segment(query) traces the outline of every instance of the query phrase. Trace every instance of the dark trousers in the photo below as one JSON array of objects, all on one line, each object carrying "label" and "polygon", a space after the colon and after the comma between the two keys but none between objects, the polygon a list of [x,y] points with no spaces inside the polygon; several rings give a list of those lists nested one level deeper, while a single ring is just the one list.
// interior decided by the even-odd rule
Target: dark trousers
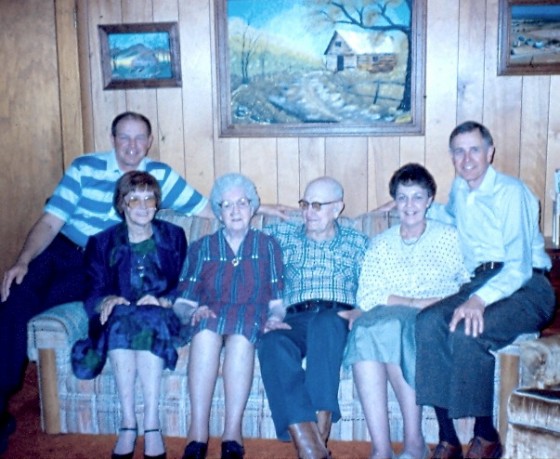
[{"label": "dark trousers", "polygon": [[6,410],[9,397],[20,388],[27,361],[27,323],[34,316],[57,304],[83,299],[85,288],[85,276],[83,258],[83,252],[63,236],[59,234],[45,250],[30,263],[28,271],[21,284],[12,283],[9,296],[6,302],[0,303],[0,349],[2,353],[0,357],[0,414]]},{"label": "dark trousers", "polygon": [[459,292],[421,311],[417,316],[416,329],[417,352],[416,361],[416,381],[417,401],[419,405],[428,405],[448,409],[450,418],[459,418],[473,416],[492,416],[493,412],[495,357],[489,351],[496,351],[513,342],[518,335],[539,331],[552,317],[555,305],[554,293],[548,280],[541,274],[534,274],[528,283],[509,297],[487,306],[484,312],[484,332],[477,337],[465,336],[463,320],[454,333],[449,332],[449,326],[454,310],[468,299],[470,295],[496,274],[496,270],[480,273],[470,282],[462,287]]},{"label": "dark trousers", "polygon": [[[278,438],[282,440],[290,440],[287,426],[297,423],[317,421],[316,412],[324,410],[332,412],[334,423],[340,419],[340,410],[338,402],[338,391],[340,379],[340,370],[348,329],[348,321],[337,316],[340,309],[323,309],[316,312],[303,312],[288,315],[285,320],[292,328],[291,330],[275,330],[264,335],[258,345],[258,353],[262,377]],[[306,356],[306,368],[302,369],[302,360]]]}]

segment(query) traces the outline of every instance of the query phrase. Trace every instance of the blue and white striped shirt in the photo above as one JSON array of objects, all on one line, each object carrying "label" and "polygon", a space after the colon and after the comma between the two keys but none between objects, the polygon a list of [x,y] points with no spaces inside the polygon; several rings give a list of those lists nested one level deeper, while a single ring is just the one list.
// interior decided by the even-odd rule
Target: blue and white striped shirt
[{"label": "blue and white striped shirt", "polygon": [[[116,182],[123,174],[118,165],[114,152],[94,153],[83,155],[75,159],[65,173],[43,210],[65,221],[61,233],[78,245],[84,247],[89,237],[121,221],[121,219],[113,205],[113,199]],[[205,206],[208,200],[194,189],[177,173],[167,164],[144,157],[137,170],[149,172],[156,178],[162,190],[162,199],[161,208],[168,208],[188,214],[198,214]]]}]

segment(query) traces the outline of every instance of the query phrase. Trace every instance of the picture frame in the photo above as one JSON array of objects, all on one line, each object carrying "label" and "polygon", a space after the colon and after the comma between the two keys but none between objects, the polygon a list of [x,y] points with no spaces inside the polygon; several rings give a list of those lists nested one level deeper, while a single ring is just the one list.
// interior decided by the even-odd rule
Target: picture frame
[{"label": "picture frame", "polygon": [[176,22],[116,24],[98,26],[101,54],[101,63],[104,89],[108,90],[150,88],[177,87],[182,85],[178,26]]},{"label": "picture frame", "polygon": [[263,2],[259,0],[215,0],[216,69],[218,110],[217,129],[221,137],[343,136],[385,136],[418,135],[424,134],[425,83],[426,0],[390,0],[364,1],[362,14],[352,18],[354,25],[347,25],[340,7],[346,1],[332,0],[285,0],[281,2]]},{"label": "picture frame", "polygon": [[560,0],[499,0],[498,75],[543,75],[560,73]]}]

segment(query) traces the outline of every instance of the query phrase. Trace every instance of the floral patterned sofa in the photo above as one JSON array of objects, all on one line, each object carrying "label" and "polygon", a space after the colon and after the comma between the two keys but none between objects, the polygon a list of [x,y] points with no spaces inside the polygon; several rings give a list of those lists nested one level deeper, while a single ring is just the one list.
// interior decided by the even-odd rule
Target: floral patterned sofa
[{"label": "floral patterned sofa", "polygon": [[[69,433],[114,434],[118,431],[120,416],[116,388],[110,365],[106,365],[101,374],[93,380],[79,380],[73,375],[70,363],[70,351],[73,343],[87,334],[87,318],[80,301],[56,306],[32,319],[28,326],[28,355],[31,361],[37,362],[40,396],[42,429],[49,433]],[[186,345],[179,351],[179,360],[175,371],[166,370],[163,377],[160,404],[162,430],[166,436],[187,437],[190,410],[186,371],[189,349]],[[352,378],[351,371],[342,369],[339,395],[342,419],[332,427],[331,438],[335,440],[369,440],[366,424]],[[247,437],[276,438],[257,358],[252,387],[244,417],[243,434]],[[495,381],[495,417],[503,431],[506,425],[505,410],[507,399],[520,380],[518,346],[514,344],[499,352]],[[170,211],[160,211],[158,217],[172,222],[184,228],[188,241],[191,242],[217,229],[218,222],[198,217],[189,217]],[[355,218],[340,217],[341,224],[355,227],[371,237],[387,228],[397,220],[391,214],[371,212]],[[224,416],[224,391],[219,377],[213,400],[210,424],[211,436],[221,436]],[[394,441],[402,441],[402,421],[396,398],[389,387],[389,404],[391,431]],[[433,410],[427,407],[423,411],[423,428],[428,443],[437,443],[437,424]],[[462,442],[467,443],[472,431],[472,419],[458,421],[458,431]],[[258,227],[275,222],[274,218],[257,215],[253,220],[253,226]],[[142,426],[142,396],[138,386],[137,391],[139,426]],[[534,335],[523,339],[535,339]]]}]

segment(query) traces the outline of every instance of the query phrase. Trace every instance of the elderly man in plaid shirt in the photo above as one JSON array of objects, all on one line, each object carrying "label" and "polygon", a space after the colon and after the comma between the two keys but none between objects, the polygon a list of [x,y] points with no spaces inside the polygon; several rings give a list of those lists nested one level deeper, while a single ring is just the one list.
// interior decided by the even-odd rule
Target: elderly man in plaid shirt
[{"label": "elderly man in plaid shirt", "polygon": [[[353,319],[356,306],[356,294],[361,265],[367,246],[367,237],[356,230],[338,225],[337,219],[344,207],[342,186],[331,177],[321,177],[309,183],[299,204],[303,215],[304,225],[286,222],[267,228],[268,232],[276,237],[282,247],[284,268],[284,307],[271,311],[266,327],[266,332],[258,347],[261,372],[278,438],[285,441],[292,440],[301,459],[329,457],[326,446],[332,421],[340,420],[338,397],[340,369],[349,323]],[[306,369],[301,363],[306,357]]]}]

